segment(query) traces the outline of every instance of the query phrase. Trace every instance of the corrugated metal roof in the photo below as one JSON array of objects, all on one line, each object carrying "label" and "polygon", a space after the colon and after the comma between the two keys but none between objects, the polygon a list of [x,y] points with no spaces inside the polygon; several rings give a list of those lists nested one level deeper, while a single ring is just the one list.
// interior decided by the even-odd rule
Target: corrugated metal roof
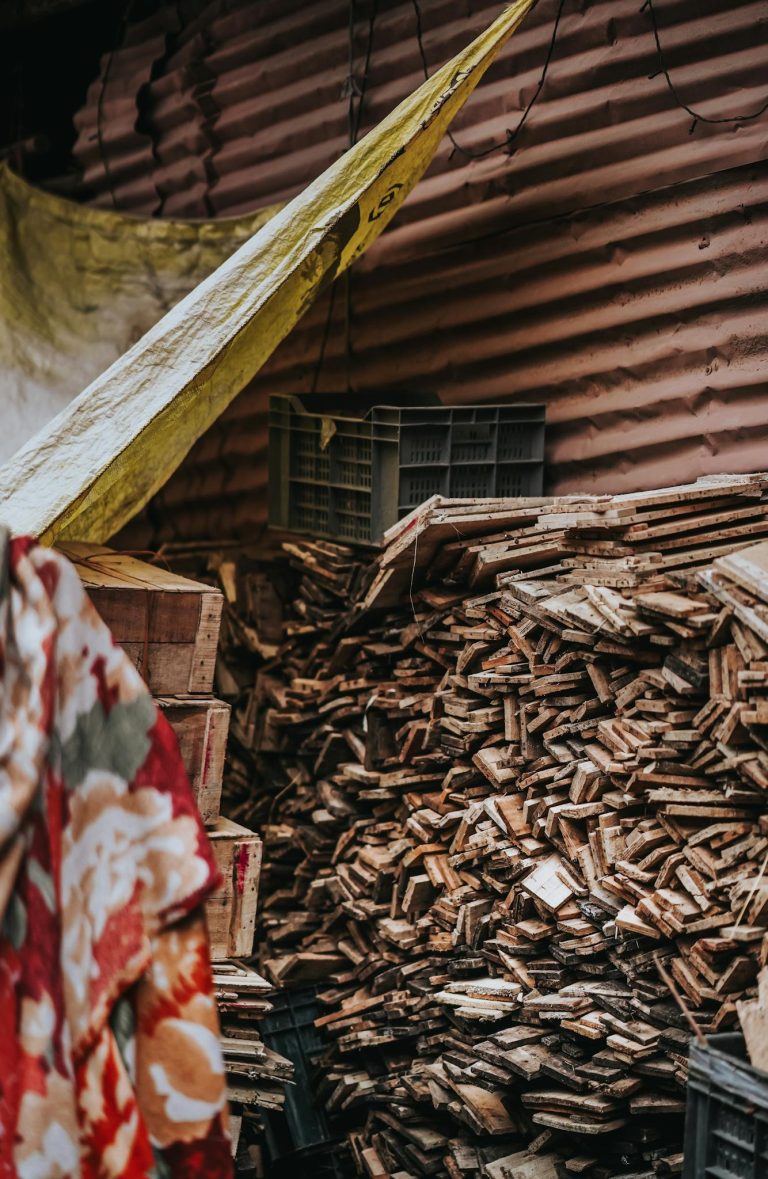
[{"label": "corrugated metal roof", "polygon": [[[550,427],[549,480],[551,489],[627,490],[712,471],[764,467],[768,409],[760,384],[766,349],[766,217],[768,116],[744,124],[696,125],[675,102],[658,67],[649,16],[635,0],[567,1],[548,79],[511,156],[505,150],[471,161],[447,142],[390,231],[352,272],[352,386],[361,389],[425,386],[454,401],[514,396],[547,400]],[[167,57],[153,69],[142,126],[152,127],[155,177],[164,158],[162,208],[174,199],[176,214],[233,213],[293,195],[345,149],[347,138],[347,4],[342,0],[241,2],[223,11],[217,2],[202,9],[186,30],[169,35]],[[186,533],[204,533],[234,519],[245,525],[262,516],[266,474],[264,416],[268,392],[310,389],[327,310],[321,305],[289,339],[263,375],[194,451],[157,506],[174,505],[173,526]],[[685,101],[711,118],[755,111],[767,97],[768,3],[713,0],[655,0],[662,41],[673,79]],[[536,88],[557,8],[556,0],[541,0],[458,120],[454,136],[473,152],[502,141]],[[364,131],[418,84],[421,67],[411,0],[381,1],[362,120]],[[493,17],[498,4],[422,0],[425,53],[435,68]],[[345,388],[343,297],[338,297],[320,388]],[[370,6],[358,2],[355,29],[356,75],[363,69]]]},{"label": "corrugated metal roof", "polygon": [[167,34],[173,26],[170,10],[161,9],[148,18],[127,28],[123,44],[102,57],[99,74],[89,88],[84,107],[75,118],[77,138],[72,151],[83,169],[82,184],[97,206],[151,216],[158,208],[157,194],[153,180],[153,140],[146,130],[140,127],[140,98],[150,83],[156,63],[164,53]]},{"label": "corrugated metal roof", "polygon": [[[128,29],[125,47],[102,58],[101,85],[95,82],[81,117],[96,125],[95,107],[116,88],[130,61],[142,62],[148,86],[131,111],[116,111],[108,129],[115,137],[115,159],[107,152],[109,170],[118,171],[121,150],[140,117],[156,151],[163,151],[164,139],[177,133],[184,107],[166,96],[189,94],[190,84],[179,77],[190,71],[205,92],[207,129],[211,144],[210,196],[219,213],[234,213],[293,195],[347,147],[347,104],[341,92],[348,72],[348,4],[343,0],[232,3],[224,16],[217,0],[182,28],[172,28],[170,9]],[[635,192],[764,157],[768,135],[768,120],[719,128],[700,123],[690,137],[690,118],[674,103],[658,66],[650,19],[634,0],[601,0],[588,4],[566,3],[547,84],[510,157],[504,152],[471,162],[446,143],[430,175],[410,202],[410,219],[434,215],[435,210],[509,197],[504,217],[549,215]],[[763,0],[728,5],[727,0],[657,0],[664,49],[677,86],[687,101],[712,118],[755,110],[766,97],[765,55],[768,38],[768,8]],[[557,0],[541,0],[457,123],[457,140],[472,152],[501,141],[535,90],[551,31]],[[422,70],[412,0],[379,5],[362,129],[376,122],[419,83]],[[453,0],[422,0],[425,53],[434,66],[447,59],[493,18],[498,3],[461,4]],[[361,74],[367,38],[369,4],[356,0],[355,73]],[[200,144],[190,136],[189,154],[197,158]],[[166,53],[157,48],[160,32],[168,38]]]}]

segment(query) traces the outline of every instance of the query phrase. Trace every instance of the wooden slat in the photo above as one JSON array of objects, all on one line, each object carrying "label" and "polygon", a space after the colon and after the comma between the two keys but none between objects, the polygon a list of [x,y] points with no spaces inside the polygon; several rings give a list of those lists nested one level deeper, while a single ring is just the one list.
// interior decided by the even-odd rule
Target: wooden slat
[{"label": "wooden slat", "polygon": [[217,866],[222,878],[221,885],[206,903],[212,959],[248,957],[252,953],[262,852],[262,845],[260,837],[244,827],[220,816],[211,826],[209,833]]},{"label": "wooden slat", "polygon": [[192,696],[184,697],[156,697],[156,703],[173,727],[201,816],[206,824],[213,823],[219,815],[229,724],[230,706],[218,699]]}]

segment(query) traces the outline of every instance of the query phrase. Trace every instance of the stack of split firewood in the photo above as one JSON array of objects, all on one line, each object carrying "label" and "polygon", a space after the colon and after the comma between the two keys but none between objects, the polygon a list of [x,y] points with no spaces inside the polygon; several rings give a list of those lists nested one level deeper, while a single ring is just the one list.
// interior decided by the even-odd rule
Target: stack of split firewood
[{"label": "stack of split firewood", "polygon": [[768,542],[767,477],[745,475],[630,496],[481,503],[432,501],[392,530],[385,550],[373,562],[337,545],[297,540],[284,544],[282,564],[221,560],[217,566],[227,602],[219,688],[234,702],[227,813],[263,832],[267,846],[259,944],[262,973],[284,987],[320,984],[328,1046],[319,1095],[346,1128],[359,1173],[541,1179],[575,1175],[645,1178],[680,1173],[688,1043],[694,1026],[705,1034],[738,1026],[739,1011],[751,1012],[768,924]]}]

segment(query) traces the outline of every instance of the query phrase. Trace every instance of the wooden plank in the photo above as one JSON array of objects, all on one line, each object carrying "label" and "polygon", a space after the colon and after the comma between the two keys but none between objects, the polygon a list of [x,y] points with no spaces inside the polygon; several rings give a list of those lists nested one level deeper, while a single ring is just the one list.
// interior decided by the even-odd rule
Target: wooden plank
[{"label": "wooden plank", "polygon": [[258,835],[239,824],[220,816],[210,827],[209,834],[217,867],[222,879],[221,886],[206,900],[206,913],[208,922],[211,954],[213,959],[248,957],[253,948],[258,892],[262,855],[262,842]]},{"label": "wooden plank", "polygon": [[156,697],[156,703],[173,728],[179,743],[179,747],[201,817],[206,824],[212,823],[219,815],[231,706],[214,698],[191,696],[177,697]]}]

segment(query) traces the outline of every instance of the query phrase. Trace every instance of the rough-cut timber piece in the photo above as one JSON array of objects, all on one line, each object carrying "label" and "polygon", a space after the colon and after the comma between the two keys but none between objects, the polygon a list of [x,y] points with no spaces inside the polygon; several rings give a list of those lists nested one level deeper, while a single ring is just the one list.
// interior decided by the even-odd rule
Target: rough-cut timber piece
[{"label": "rough-cut timber piece", "polygon": [[155,695],[171,695],[193,693],[210,694],[212,690],[223,598],[221,592],[208,585],[182,577],[165,569],[103,547],[70,542],[61,546],[61,550],[73,561],[92,602],[118,642],[134,663]]},{"label": "rough-cut timber piece", "polygon": [[204,823],[211,824],[219,817],[221,795],[229,725],[230,706],[216,698],[191,696],[157,697],[156,703],[175,731],[183,761],[191,782],[197,805]]},{"label": "rough-cut timber piece", "polygon": [[714,569],[743,588],[752,592],[763,602],[768,602],[768,543],[762,542],[719,558],[714,563]]},{"label": "rough-cut timber piece", "polygon": [[248,957],[252,952],[262,854],[262,843],[260,837],[239,824],[220,816],[208,831],[217,865],[222,878],[222,884],[206,903],[212,959]]}]

